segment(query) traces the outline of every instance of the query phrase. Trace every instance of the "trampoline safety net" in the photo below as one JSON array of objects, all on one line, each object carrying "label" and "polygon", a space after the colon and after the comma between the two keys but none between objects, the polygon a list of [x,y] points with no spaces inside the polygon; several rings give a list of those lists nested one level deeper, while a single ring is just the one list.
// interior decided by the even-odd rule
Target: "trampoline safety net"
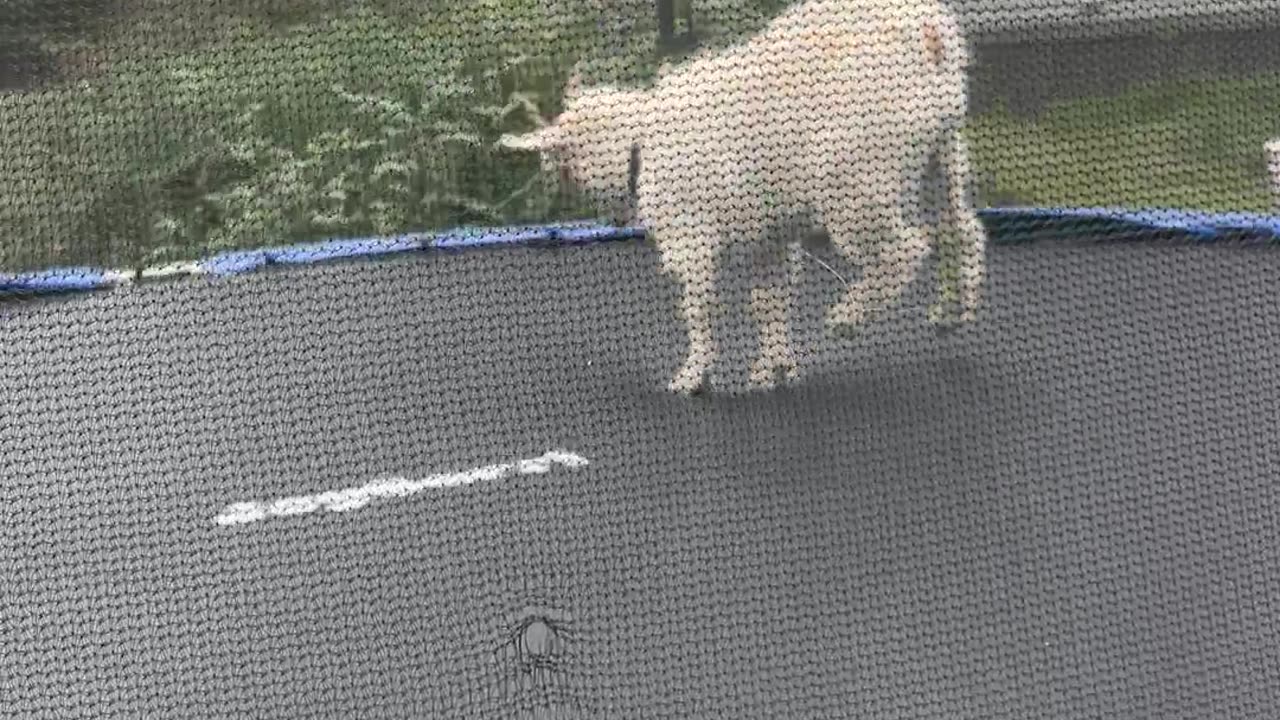
[{"label": "trampoline safety net", "polygon": [[1280,718],[1280,0],[113,0],[0,0],[0,718],[1043,719]]}]

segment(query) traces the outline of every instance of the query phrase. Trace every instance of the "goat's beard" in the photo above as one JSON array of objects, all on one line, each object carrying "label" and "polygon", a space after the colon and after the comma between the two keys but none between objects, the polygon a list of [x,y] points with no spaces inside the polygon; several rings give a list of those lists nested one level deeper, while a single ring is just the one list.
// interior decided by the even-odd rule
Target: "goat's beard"
[{"label": "goat's beard", "polygon": [[579,197],[595,208],[601,219],[616,227],[629,227],[637,221],[637,198],[632,188],[613,187],[614,183],[587,184],[576,181],[573,173],[563,166],[556,170],[553,182],[557,183],[558,191],[564,197]]},{"label": "goat's beard", "polygon": [[620,193],[586,193],[591,202],[598,210],[604,220],[616,227],[628,227],[637,221],[636,202],[634,197]]},{"label": "goat's beard", "polygon": [[637,219],[634,200],[628,200],[617,204],[608,215],[612,224],[617,227],[630,227],[637,223]]}]

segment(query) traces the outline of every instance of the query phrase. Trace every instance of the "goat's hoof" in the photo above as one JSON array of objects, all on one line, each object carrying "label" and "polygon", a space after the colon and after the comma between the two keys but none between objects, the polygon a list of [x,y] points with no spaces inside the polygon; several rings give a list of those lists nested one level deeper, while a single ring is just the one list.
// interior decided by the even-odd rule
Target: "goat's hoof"
[{"label": "goat's hoof", "polygon": [[705,368],[691,368],[687,367],[681,369],[675,376],[668,386],[669,391],[680,395],[689,396],[700,394],[706,389],[706,377]]},{"label": "goat's hoof", "polygon": [[785,382],[790,382],[798,379],[799,371],[795,359],[789,351],[773,358],[760,357],[752,362],[749,371],[749,383],[753,389],[774,389],[779,383],[780,378]]},{"label": "goat's hoof", "polygon": [[669,391],[678,395],[687,396],[693,396],[702,394],[705,389],[705,382],[700,380],[691,380],[683,378],[676,378],[668,386]]},{"label": "goat's hoof", "polygon": [[855,331],[865,323],[867,314],[862,304],[846,300],[837,304],[828,310],[825,317],[825,323],[828,329],[840,333],[851,330]]},{"label": "goat's hoof", "polygon": [[961,322],[961,316],[947,305],[943,303],[936,303],[929,307],[927,313],[927,320],[932,325],[940,332],[945,333],[955,330]]},{"label": "goat's hoof", "polygon": [[773,364],[758,360],[752,363],[749,373],[749,384],[752,390],[770,390],[775,388],[777,384],[777,378],[780,368]]},{"label": "goat's hoof", "polygon": [[863,323],[857,323],[845,321],[838,321],[829,318],[826,324],[826,328],[829,335],[838,339],[854,339],[861,335],[864,327]]},{"label": "goat's hoof", "polygon": [[832,337],[837,340],[855,340],[861,336],[863,328],[859,325],[842,325],[834,325],[829,327],[829,332]]},{"label": "goat's hoof", "polygon": [[798,364],[793,361],[785,366],[784,371],[784,378],[787,383],[794,383],[800,380],[802,376],[800,368]]},{"label": "goat's hoof", "polygon": [[941,303],[936,303],[929,306],[927,313],[927,320],[931,325],[940,326],[947,324],[950,314],[947,310],[945,305]]}]

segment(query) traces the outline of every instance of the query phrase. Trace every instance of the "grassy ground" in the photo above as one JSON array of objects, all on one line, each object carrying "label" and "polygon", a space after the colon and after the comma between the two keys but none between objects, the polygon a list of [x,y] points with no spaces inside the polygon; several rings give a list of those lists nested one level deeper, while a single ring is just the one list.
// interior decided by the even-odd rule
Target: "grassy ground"
[{"label": "grassy ground", "polygon": [[1078,100],[1052,106],[1035,119],[1025,119],[999,109],[974,120],[969,133],[987,204],[1008,204],[1167,207],[1213,211],[1268,211],[1272,205],[1262,144],[1280,134],[1280,75],[1267,74],[1244,80],[1175,82],[1141,88],[1118,97]]}]

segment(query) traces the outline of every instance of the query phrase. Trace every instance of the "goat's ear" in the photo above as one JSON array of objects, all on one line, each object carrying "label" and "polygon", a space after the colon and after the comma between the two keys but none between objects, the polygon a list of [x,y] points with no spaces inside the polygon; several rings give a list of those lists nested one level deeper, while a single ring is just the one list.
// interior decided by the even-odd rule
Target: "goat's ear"
[{"label": "goat's ear", "polygon": [[560,140],[560,132],[558,126],[551,125],[522,134],[506,134],[500,137],[497,144],[501,147],[512,150],[544,152],[557,146]]}]

